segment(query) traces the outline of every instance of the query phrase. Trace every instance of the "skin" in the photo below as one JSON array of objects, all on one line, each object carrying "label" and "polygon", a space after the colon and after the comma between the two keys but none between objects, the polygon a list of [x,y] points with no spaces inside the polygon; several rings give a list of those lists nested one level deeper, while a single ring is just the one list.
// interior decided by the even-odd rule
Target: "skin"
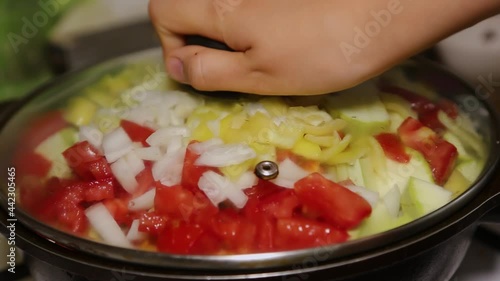
[{"label": "skin", "polygon": [[[375,76],[454,33],[500,12],[500,0],[370,0],[150,0],[150,16],[162,42],[167,70],[171,77],[182,83],[190,84],[197,89],[210,91],[223,90],[270,95],[310,95],[327,93],[349,88]],[[186,46],[184,41],[185,35],[201,35],[224,43],[236,52],[223,51],[197,46]],[[378,20],[375,15],[386,15],[385,20]],[[360,40],[362,32],[366,41]]]}]

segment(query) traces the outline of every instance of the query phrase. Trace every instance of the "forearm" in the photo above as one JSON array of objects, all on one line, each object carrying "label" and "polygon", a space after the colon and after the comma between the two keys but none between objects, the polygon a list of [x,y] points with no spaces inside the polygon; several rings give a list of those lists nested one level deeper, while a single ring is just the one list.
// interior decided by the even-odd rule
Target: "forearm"
[{"label": "forearm", "polygon": [[[349,58],[353,67],[360,66],[364,78],[371,77],[382,72],[397,63],[435,44],[446,37],[500,12],[500,0],[494,0],[397,0],[377,0],[366,13],[368,17],[365,26],[358,26],[358,32],[362,30],[370,42],[357,53],[352,53]],[[373,21],[379,24],[379,32]],[[355,43],[353,38],[352,44],[356,47]],[[358,33],[358,37],[363,36]]]}]

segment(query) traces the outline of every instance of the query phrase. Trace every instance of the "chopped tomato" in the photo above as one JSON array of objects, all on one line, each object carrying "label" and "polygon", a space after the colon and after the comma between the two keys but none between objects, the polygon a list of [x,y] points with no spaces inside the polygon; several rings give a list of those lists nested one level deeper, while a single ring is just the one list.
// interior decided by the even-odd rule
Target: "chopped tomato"
[{"label": "chopped tomato", "polygon": [[190,217],[194,210],[194,196],[192,192],[186,189],[179,185],[171,187],[165,186],[157,182],[156,189],[156,193],[154,202],[155,210],[158,214],[164,215],[172,219],[176,219],[183,220],[187,221]]},{"label": "chopped tomato", "polygon": [[95,181],[82,183],[82,187],[84,192],[84,201],[89,202],[94,202],[114,198],[114,182],[112,178],[97,180]]},{"label": "chopped tomato", "polygon": [[141,195],[147,191],[155,187],[155,182],[152,173],[151,164],[150,166],[147,162],[146,165],[145,169],[140,172],[136,177],[136,179],[138,183],[138,187],[134,197]]},{"label": "chopped tomato", "polygon": [[212,221],[212,229],[215,234],[223,240],[223,249],[233,252],[245,253],[250,251],[254,248],[254,244],[256,232],[256,226],[251,221],[237,213],[236,209],[228,208],[222,210],[216,215]]},{"label": "chopped tomato", "polygon": [[123,119],[122,119],[120,123],[120,125],[125,131],[131,139],[132,141],[136,142],[140,142],[145,146],[149,146],[149,145],[146,141],[147,138],[153,133],[154,133],[154,130],[148,127],[142,126],[134,122]]},{"label": "chopped tomato", "polygon": [[19,176],[25,176],[29,175],[34,176],[41,178],[46,176],[50,170],[52,166],[52,162],[51,162],[43,156],[30,150],[19,149],[16,153],[13,160],[13,163],[17,170]]},{"label": "chopped tomato", "polygon": [[281,250],[288,250],[300,248],[314,247],[337,243],[343,242],[347,240],[349,236],[345,230],[339,230],[328,224],[309,219],[301,218],[289,218],[285,219],[279,219],[277,222],[275,241],[276,247]]},{"label": "chopped tomato", "polygon": [[291,218],[298,207],[300,203],[298,198],[294,190],[289,189],[285,189],[281,191],[267,196],[261,199],[259,204],[259,208],[270,216],[276,218]]},{"label": "chopped tomato", "polygon": [[193,247],[198,239],[201,237],[204,231],[202,228],[197,225],[188,224],[182,221],[179,225],[169,225],[162,231],[158,237],[157,244],[157,249],[162,252],[177,254],[191,254],[198,250]]},{"label": "chopped tomato", "polygon": [[244,192],[249,198],[254,198],[259,199],[274,193],[279,192],[285,188],[278,186],[271,182],[266,180],[261,180],[259,179],[258,183],[254,186],[250,188],[245,189]]},{"label": "chopped tomato", "polygon": [[110,198],[112,199],[107,199],[103,201],[102,202],[111,214],[117,223],[121,225],[125,225],[129,226],[135,218],[132,213],[128,210],[128,199],[114,198]]},{"label": "chopped tomato", "polygon": [[410,155],[406,152],[403,144],[400,139],[398,135],[390,133],[381,133],[375,137],[383,149],[386,156],[387,157],[395,161],[402,163],[408,163],[410,160]]},{"label": "chopped tomato", "polygon": [[45,114],[32,120],[31,122],[27,124],[27,128],[21,136],[20,142],[20,147],[27,150],[33,150],[40,144],[48,138],[59,131],[63,129],[67,126],[67,122],[64,120],[63,115],[61,111],[53,111]]},{"label": "chopped tomato", "polygon": [[443,139],[431,129],[425,126],[419,121],[413,118],[409,117],[401,124],[401,126],[397,129],[403,143],[408,146],[422,153],[422,154],[430,166],[435,180],[438,185],[444,184],[453,170],[458,154],[456,147],[452,144]]},{"label": "chopped tomato", "polygon": [[148,233],[153,236],[156,236],[162,232],[167,226],[168,218],[155,212],[149,212],[141,215],[139,219],[139,231]]},{"label": "chopped tomato", "polygon": [[63,156],[68,164],[77,175],[81,178],[85,180],[90,180],[107,178],[112,176],[112,173],[108,163],[102,154],[87,141],[83,141],[75,144],[63,152]]},{"label": "chopped tomato", "polygon": [[395,94],[409,101],[413,109],[417,112],[419,120],[426,126],[438,132],[442,131],[446,127],[438,120],[438,114],[439,110],[443,110],[449,117],[455,119],[458,115],[458,107],[452,102],[446,99],[442,98],[436,103],[429,99],[421,95],[415,93],[406,89],[394,86],[382,85],[380,90],[390,93]]},{"label": "chopped tomato", "polygon": [[364,198],[346,188],[327,179],[318,173],[314,173],[295,183],[294,189],[301,203],[306,207],[318,213],[324,219],[339,228],[344,229],[350,229],[355,227],[365,218],[371,214],[371,206]]}]

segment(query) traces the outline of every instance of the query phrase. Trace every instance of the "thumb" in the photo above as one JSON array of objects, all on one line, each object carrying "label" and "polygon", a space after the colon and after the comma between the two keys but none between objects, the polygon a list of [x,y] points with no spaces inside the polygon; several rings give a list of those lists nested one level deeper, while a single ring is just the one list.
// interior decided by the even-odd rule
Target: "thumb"
[{"label": "thumb", "polygon": [[190,45],[179,48],[170,52],[166,60],[167,71],[172,78],[182,83],[189,84],[198,90],[211,91],[223,90],[227,91],[248,92],[257,93],[262,82],[259,77],[263,76],[261,72],[253,70],[246,53],[226,51],[199,46]]}]

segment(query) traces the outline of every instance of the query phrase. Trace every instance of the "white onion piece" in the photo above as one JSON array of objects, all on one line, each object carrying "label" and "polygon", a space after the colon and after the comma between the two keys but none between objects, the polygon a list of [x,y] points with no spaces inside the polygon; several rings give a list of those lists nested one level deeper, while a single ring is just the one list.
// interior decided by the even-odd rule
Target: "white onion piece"
[{"label": "white onion piece", "polygon": [[78,136],[80,141],[87,141],[94,147],[98,149],[101,149],[102,142],[104,137],[103,133],[97,128],[93,126],[85,126],[85,125],[80,127]]},{"label": "white onion piece", "polygon": [[110,164],[114,162],[129,152],[133,149],[133,142],[122,127],[119,127],[104,136],[102,145],[105,157]]},{"label": "white onion piece", "polygon": [[158,181],[167,186],[171,186],[179,184],[181,180],[182,176],[182,171],[185,153],[185,150],[180,150],[176,153],[171,155],[166,155],[161,159],[153,164],[152,170],[153,178]]},{"label": "white onion piece", "polygon": [[161,149],[158,147],[140,147],[142,148],[137,148],[134,150],[136,154],[139,158],[143,160],[156,161],[161,159],[162,157]]},{"label": "white onion piece", "polygon": [[155,116],[154,111],[149,108],[143,107],[137,107],[139,108],[134,108],[128,111],[124,119],[134,122],[140,125],[144,126],[147,124],[154,123],[155,119]]},{"label": "white onion piece", "polygon": [[246,203],[248,198],[244,192],[235,184],[231,182],[225,177],[213,171],[206,171],[200,178],[198,185],[200,189],[205,193],[212,203],[216,206],[224,200],[228,199],[238,208],[243,208]]},{"label": "white onion piece", "polygon": [[185,151],[185,149],[183,146],[183,137],[181,136],[174,136],[172,137],[171,137],[169,141],[168,140],[166,155],[169,155],[167,156],[173,155],[177,153],[181,150]]},{"label": "white onion piece", "polygon": [[213,120],[206,123],[207,125],[207,126],[214,136],[219,136],[220,134],[220,120],[216,119],[218,120]]},{"label": "white onion piece", "polygon": [[190,135],[190,134],[189,130],[185,127],[179,126],[175,126],[171,127],[161,128],[149,136],[146,140],[146,141],[150,146],[154,146],[167,145],[169,140],[174,136],[179,136],[186,137]]},{"label": "white onion piece", "polygon": [[214,138],[207,140],[207,141],[195,143],[189,146],[189,150],[190,149],[197,154],[200,155],[204,153],[214,146],[218,146],[224,144],[223,140],[219,138]]},{"label": "white onion piece", "polygon": [[85,210],[85,214],[89,221],[89,222],[95,230],[105,242],[114,246],[124,247],[131,248],[132,246],[121,229],[108,210],[102,203],[98,203],[93,205]]},{"label": "white onion piece", "polygon": [[128,208],[131,211],[135,211],[148,210],[154,207],[154,200],[156,192],[156,189],[152,188],[154,189],[152,189],[137,197],[129,201]]},{"label": "white onion piece", "polygon": [[366,188],[358,186],[352,185],[346,185],[345,187],[362,197],[370,204],[373,209],[377,204],[379,200],[379,194]]},{"label": "white onion piece", "polygon": [[228,186],[225,192],[226,197],[232,202],[235,207],[240,209],[243,208],[248,200],[247,196],[242,190],[235,186]]},{"label": "white onion piece", "polygon": [[229,144],[225,145],[218,145],[212,147],[202,154],[200,156],[195,162],[195,165],[207,166],[216,167],[223,167],[240,164],[248,160],[252,159],[256,157],[256,152],[251,148],[247,145],[243,144]]},{"label": "white onion piece", "polygon": [[249,116],[253,116],[257,113],[259,112],[267,116],[269,116],[269,113],[265,108],[262,103],[256,102],[253,102],[245,104],[245,109],[244,107],[245,112],[247,112]]},{"label": "white onion piece", "polygon": [[142,159],[138,157],[135,151],[131,151],[124,156],[125,160],[129,166],[130,168],[130,173],[134,175],[134,178],[138,174],[143,170],[145,169],[145,165]]},{"label": "white onion piece", "polygon": [[276,179],[272,180],[274,184],[287,188],[293,188],[295,183],[299,180],[309,175],[309,172],[303,169],[291,160],[288,158],[278,164],[279,169],[279,173]]},{"label": "white onion piece", "polygon": [[235,185],[241,189],[246,189],[255,186],[258,182],[258,180],[257,176],[252,172],[248,171],[244,173],[236,180]]},{"label": "white onion piece", "polygon": [[146,233],[140,232],[139,229],[140,222],[137,218],[136,220],[133,220],[128,232],[126,236],[126,238],[128,241],[135,242],[141,241],[147,238],[147,237]]},{"label": "white onion piece", "polygon": [[382,198],[382,200],[390,214],[394,217],[398,217],[400,212],[400,205],[401,193],[399,188],[397,185],[393,185],[395,186],[388,191],[386,193]]},{"label": "white onion piece", "polygon": [[137,175],[132,172],[132,169],[128,163],[125,158],[121,158],[110,165],[112,171],[117,180],[127,192],[131,194],[135,192],[138,187],[138,183],[135,177]]},{"label": "white onion piece", "polygon": [[281,177],[280,179],[279,175],[276,179],[271,180],[272,183],[281,187],[292,189],[294,188],[295,182],[297,182],[297,180],[292,180]]}]

